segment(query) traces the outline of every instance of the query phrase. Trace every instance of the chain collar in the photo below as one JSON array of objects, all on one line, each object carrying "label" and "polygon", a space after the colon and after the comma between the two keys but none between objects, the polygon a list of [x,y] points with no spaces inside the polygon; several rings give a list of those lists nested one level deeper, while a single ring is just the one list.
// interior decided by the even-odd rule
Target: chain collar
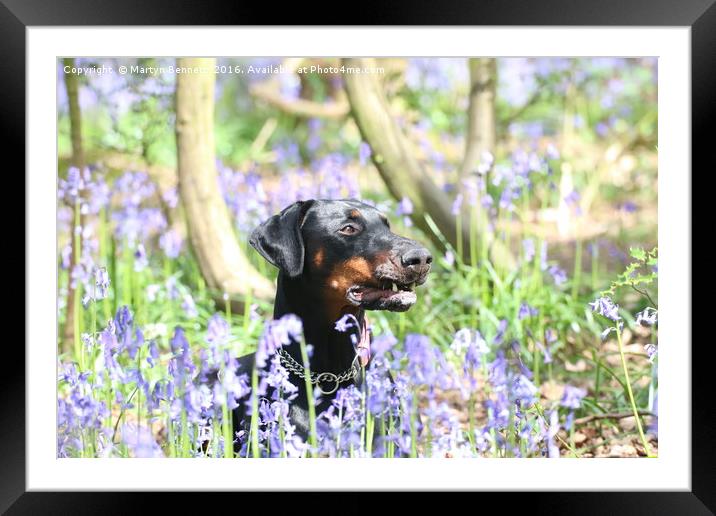
[{"label": "chain collar", "polygon": [[[350,368],[339,375],[329,372],[312,372],[310,375],[310,383],[319,387],[324,394],[332,394],[337,391],[340,384],[358,377],[359,370],[356,364],[359,358],[357,354]],[[306,369],[300,364],[289,354],[281,347],[278,351],[281,364],[288,370],[300,378],[305,379]],[[329,390],[324,389],[320,384],[326,384],[330,385],[334,384],[333,388]]]}]

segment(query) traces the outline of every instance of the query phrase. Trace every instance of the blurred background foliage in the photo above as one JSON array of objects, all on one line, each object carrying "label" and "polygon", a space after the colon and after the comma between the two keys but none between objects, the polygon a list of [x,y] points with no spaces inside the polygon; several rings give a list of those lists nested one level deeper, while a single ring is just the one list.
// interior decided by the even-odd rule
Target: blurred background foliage
[{"label": "blurred background foliage", "polygon": [[[607,288],[609,279],[629,262],[628,248],[656,246],[657,168],[657,58],[501,58],[496,60],[495,130],[494,163],[531,159],[534,153],[546,157],[549,178],[520,199],[520,216],[494,217],[490,229],[499,232],[518,251],[520,237],[536,236],[550,244],[550,256],[569,270],[575,258],[575,241],[585,242],[588,253],[578,257],[591,272],[593,289]],[[291,61],[278,58],[219,58],[215,89],[215,131],[216,159],[225,187],[245,188],[251,177],[260,178],[258,207],[230,206],[254,202],[223,193],[234,215],[240,242],[253,263],[265,274],[275,275],[245,242],[244,232],[294,199],[285,193],[286,182],[299,183],[309,176],[323,185],[317,191],[336,196],[359,196],[400,218],[401,201],[391,197],[375,167],[361,153],[362,135],[349,113],[341,74],[298,74],[291,71]],[[177,64],[171,58],[103,59],[75,59],[76,67],[110,65],[115,73],[78,77],[85,161],[106,169],[108,182],[127,170],[147,170],[163,196],[176,191],[175,74],[116,73],[119,66],[166,67]],[[391,114],[405,133],[420,162],[434,181],[455,200],[465,145],[470,87],[468,60],[463,58],[377,59],[382,71],[379,80],[389,102]],[[69,114],[62,62],[58,63],[58,154],[60,178],[65,177],[72,155]],[[336,109],[315,115],[292,111],[291,102],[306,101],[314,106],[332,104]],[[497,203],[505,184],[493,170],[486,189]],[[404,216],[398,230],[426,240]],[[338,59],[307,59],[303,64],[341,66]],[[253,66],[257,73],[232,73],[236,66]],[[272,74],[271,68],[284,64],[290,71]],[[297,188],[294,198],[312,190]]]},{"label": "blurred background foliage", "polygon": [[[591,208],[613,230],[608,236],[643,242],[645,246],[655,245],[657,137],[657,62],[655,58],[503,58],[497,60],[496,134],[495,156],[498,160],[516,149],[545,149],[548,144],[555,145],[574,170],[575,190],[580,191],[598,176],[598,193]],[[256,73],[252,74],[219,73],[216,78],[216,105],[215,130],[217,159],[226,166],[240,171],[253,166],[264,176],[280,174],[286,167],[309,167],[319,157],[335,153],[355,159],[362,136],[350,117],[312,118],[296,116],[249,93],[253,84],[278,79],[281,96],[287,99],[306,98],[322,103],[341,88],[341,76]],[[88,163],[102,160],[121,169],[126,162],[176,168],[176,147],[174,129],[174,75],[110,74],[80,77],[79,97],[83,120],[83,141]],[[445,184],[455,180],[453,173],[460,165],[466,129],[469,80],[466,58],[382,59],[385,70],[383,81],[393,113],[408,132],[424,165]],[[71,153],[69,121],[62,66],[58,64],[58,151],[61,175],[65,173]],[[136,59],[77,59],[77,65],[144,66],[170,66],[174,59]],[[218,66],[278,66],[282,60],[277,58],[218,59]],[[363,187],[381,189],[374,170],[363,170],[358,179]],[[640,225],[631,221],[638,216]]]},{"label": "blurred background foliage", "polygon": [[[241,249],[261,276],[275,278],[276,272],[247,243],[246,234],[258,223],[296,200],[312,197],[355,197],[374,203],[391,217],[395,232],[432,244],[436,260],[429,284],[419,292],[419,303],[407,313],[370,315],[378,334],[394,334],[400,341],[410,333],[426,334],[445,352],[460,328],[476,328],[492,343],[509,342],[521,365],[528,364],[543,397],[558,399],[549,385],[567,382],[585,388],[584,415],[628,408],[624,387],[610,368],[619,366],[614,340],[598,345],[603,326],[587,306],[630,262],[629,248],[653,249],[657,244],[657,58],[497,58],[489,74],[495,88],[488,107],[494,111],[493,142],[476,163],[465,163],[471,96],[477,90],[467,58],[393,58],[375,60],[382,73],[375,75],[391,118],[405,137],[411,156],[452,206],[453,216],[468,205],[489,215],[477,233],[490,233],[514,255],[515,265],[502,270],[469,242],[419,225],[417,200],[390,192],[373,144],[359,126],[347,78],[338,73],[295,73],[298,64],[341,67],[339,59],[218,58],[214,89],[214,136],[218,181]],[[92,290],[91,271],[107,267],[112,286],[102,306],[104,321],[127,303],[162,351],[169,352],[169,328],[182,325],[191,343],[202,342],[207,321],[221,305],[222,292],[213,292],[186,236],[178,191],[176,76],[172,73],[110,73],[77,77],[83,163],[91,166],[88,214],[80,213],[79,202],[58,207],[59,317],[65,329],[96,327],[96,321],[71,298],[76,276]],[[613,295],[630,330],[624,338],[638,383],[637,406],[655,409],[656,369],[642,347],[656,338],[631,316],[651,303],[626,283]],[[271,314],[270,297],[248,296],[242,309],[222,308],[234,332],[233,353],[254,351],[264,320]],[[61,60],[57,67],[58,105],[58,173],[62,186],[74,161],[66,78]],[[74,59],[77,66],[175,67],[171,58],[101,59]],[[71,223],[81,220],[87,235],[72,238]],[[64,336],[80,351],[79,331]],[[81,321],[68,321],[73,305]],[[652,299],[657,299],[656,283],[648,286]],[[75,263],[72,246],[83,256]],[[257,73],[235,73],[251,66]],[[425,210],[435,218],[430,201]],[[84,267],[85,279],[74,273]]]}]

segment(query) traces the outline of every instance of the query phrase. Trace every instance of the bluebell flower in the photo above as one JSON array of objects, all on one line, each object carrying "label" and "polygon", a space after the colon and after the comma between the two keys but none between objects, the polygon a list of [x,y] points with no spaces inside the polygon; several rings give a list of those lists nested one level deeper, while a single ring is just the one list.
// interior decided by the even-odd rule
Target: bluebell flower
[{"label": "bluebell flower", "polygon": [[134,255],[134,272],[140,272],[145,269],[148,265],[148,260],[146,252],[143,243],[138,243]]},{"label": "bluebell flower", "polygon": [[654,415],[648,427],[648,432],[658,436],[658,390],[654,396],[653,403],[651,409]]},{"label": "bluebell flower", "polygon": [[126,444],[135,457],[142,458],[153,458],[164,457],[164,453],[154,438],[150,429],[144,426],[138,427],[133,424],[126,424],[122,426],[121,433],[122,442]]},{"label": "bluebell flower", "polygon": [[618,313],[619,308],[610,298],[606,297],[601,297],[589,304],[589,305],[593,311],[615,322],[621,319]]},{"label": "bluebell flower", "polygon": [[183,240],[178,232],[174,229],[170,229],[161,235],[159,242],[160,247],[165,254],[167,258],[176,259],[181,252],[183,244]]},{"label": "bluebell flower", "polygon": [[451,207],[451,211],[452,215],[456,217],[460,214],[462,206],[463,200],[463,195],[460,193],[458,193],[453,202]]},{"label": "bluebell flower", "polygon": [[549,458],[560,458],[560,453],[559,448],[556,443],[554,439],[559,431],[559,425],[558,412],[555,410],[551,411],[549,416],[550,420],[549,426],[546,432],[546,438],[548,449],[548,454]]},{"label": "bluebell flower", "polygon": [[539,341],[535,340],[534,342],[542,353],[543,355],[543,363],[547,364],[552,363],[552,359],[551,350],[549,345],[544,345]]},{"label": "bluebell flower", "polygon": [[369,144],[365,142],[361,142],[359,146],[359,161],[361,166],[365,166],[370,158],[372,153],[371,149]]},{"label": "bluebell flower", "polygon": [[555,145],[551,143],[547,145],[546,151],[546,155],[548,159],[552,160],[556,160],[560,158],[560,154],[558,150],[555,146]]},{"label": "bluebell flower", "polygon": [[497,332],[492,343],[499,344],[503,341],[508,325],[508,321],[505,319],[501,319],[498,324]]},{"label": "bluebell flower", "polygon": [[551,275],[556,285],[560,285],[564,284],[567,280],[567,276],[565,271],[559,267],[555,265],[551,265],[548,269],[549,274]]},{"label": "bluebell flower", "polygon": [[564,393],[560,401],[561,406],[575,410],[580,408],[581,404],[581,400],[585,397],[587,393],[586,390],[569,385],[565,385]]},{"label": "bluebell flower", "polygon": [[96,289],[94,293],[94,298],[99,300],[107,297],[110,284],[109,274],[104,266],[99,268],[95,269],[95,283]]},{"label": "bluebell flower", "polygon": [[215,313],[209,320],[207,324],[206,340],[213,348],[221,348],[227,344],[228,344],[230,337],[230,327],[228,323],[221,314]]},{"label": "bluebell flower", "polygon": [[518,313],[518,319],[522,320],[529,317],[534,317],[538,315],[539,311],[535,308],[531,307],[527,302],[522,302],[520,306]]},{"label": "bluebell flower", "polygon": [[638,206],[632,201],[626,201],[620,205],[620,209],[628,213],[632,213],[637,211],[638,210]]},{"label": "bluebell flower", "polygon": [[58,184],[58,194],[59,198],[65,200],[71,204],[78,200],[81,192],[86,188],[86,180],[89,174],[89,170],[80,171],[79,168],[73,166],[68,168],[67,179],[59,179]]},{"label": "bluebell flower", "polygon": [[536,398],[535,396],[538,391],[537,387],[530,381],[528,377],[523,374],[519,374],[515,379],[512,386],[511,396],[514,400],[518,400],[529,405],[535,402]]},{"label": "bluebell flower", "polygon": [[175,188],[170,188],[166,190],[162,193],[162,198],[165,203],[169,209],[175,209],[179,202],[178,188],[174,187]]},{"label": "bluebell flower", "polygon": [[417,385],[438,385],[444,388],[451,388],[453,381],[450,369],[442,353],[432,344],[427,336],[418,334],[408,334],[405,339],[405,348],[408,359],[407,369],[411,382]]},{"label": "bluebell flower", "polygon": [[534,239],[528,238],[523,240],[522,245],[523,243],[523,248],[525,255],[525,262],[531,262],[535,255],[535,248]]},{"label": "bluebell flower", "polygon": [[452,267],[454,265],[455,261],[455,257],[451,250],[447,250],[444,256],[444,259],[448,267]]},{"label": "bluebell flower", "polygon": [[269,357],[277,352],[278,349],[302,338],[303,331],[301,319],[292,314],[287,314],[279,319],[267,323],[259,342],[256,354],[256,363],[258,367],[263,368],[266,364]]},{"label": "bluebell flower", "polygon": [[167,294],[167,298],[170,300],[174,300],[179,299],[180,295],[181,295],[180,291],[178,287],[178,279],[174,276],[170,276],[165,282],[165,286]]},{"label": "bluebell flower", "polygon": [[352,328],[358,328],[359,326],[358,322],[354,315],[348,313],[343,315],[340,319],[336,321],[335,325],[335,329],[343,334]]},{"label": "bluebell flower", "polygon": [[479,175],[483,175],[487,173],[490,169],[494,163],[494,156],[488,151],[483,151],[480,157],[480,161],[477,167],[476,171]]},{"label": "bluebell flower", "polygon": [[198,316],[198,312],[193,298],[190,293],[186,293],[183,295],[183,299],[181,307],[185,313],[188,317],[193,318]]},{"label": "bluebell flower", "polygon": [[495,358],[490,365],[488,371],[488,380],[493,387],[502,391],[508,380],[507,369],[507,362],[503,350],[498,350]]},{"label": "bluebell flower", "polygon": [[658,316],[658,312],[655,308],[648,307],[637,314],[636,323],[646,326],[654,326],[657,322]]},{"label": "bluebell flower", "polygon": [[579,217],[582,215],[581,207],[579,202],[581,197],[578,191],[574,190],[566,195],[564,199],[567,204],[573,209],[576,216]]},{"label": "bluebell flower", "polygon": [[403,197],[399,203],[396,209],[396,214],[399,216],[403,216],[403,220],[406,227],[412,227],[412,222],[408,215],[413,213],[414,208],[412,203],[409,198]]}]

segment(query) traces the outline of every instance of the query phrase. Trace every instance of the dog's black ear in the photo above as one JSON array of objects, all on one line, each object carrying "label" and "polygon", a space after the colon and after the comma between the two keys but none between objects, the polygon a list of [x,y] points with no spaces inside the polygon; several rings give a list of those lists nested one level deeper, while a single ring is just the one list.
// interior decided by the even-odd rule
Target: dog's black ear
[{"label": "dog's black ear", "polygon": [[250,235],[249,242],[264,258],[291,278],[295,278],[302,273],[304,264],[304,253],[305,249],[300,227],[306,212],[314,202],[312,199],[307,201],[299,201],[287,207],[278,214],[273,216],[254,229]]}]

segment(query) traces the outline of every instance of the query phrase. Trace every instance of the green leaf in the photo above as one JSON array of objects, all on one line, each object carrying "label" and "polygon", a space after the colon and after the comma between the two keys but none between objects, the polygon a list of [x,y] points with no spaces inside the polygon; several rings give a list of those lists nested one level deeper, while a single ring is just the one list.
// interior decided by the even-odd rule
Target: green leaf
[{"label": "green leaf", "polygon": [[635,259],[640,261],[644,261],[645,260],[647,255],[645,250],[641,248],[630,248],[630,255]]}]

